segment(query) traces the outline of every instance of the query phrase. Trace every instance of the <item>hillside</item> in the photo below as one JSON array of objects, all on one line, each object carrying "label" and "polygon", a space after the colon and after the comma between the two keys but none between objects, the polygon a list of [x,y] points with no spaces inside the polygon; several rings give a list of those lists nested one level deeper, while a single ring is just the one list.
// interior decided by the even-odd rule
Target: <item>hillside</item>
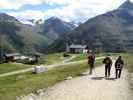
[{"label": "hillside", "polygon": [[16,51],[23,52],[51,52],[64,51],[66,42],[67,41],[70,43],[83,44],[88,45],[89,49],[94,49],[100,51],[120,52],[125,51],[133,51],[133,3],[129,1],[124,2],[119,8],[112,11],[95,17],[78,26],[76,29],[76,26],[72,23],[66,22],[56,17],[52,17],[44,21],[41,21],[41,23],[37,23],[33,26],[24,24],[18,21],[16,18],[3,13],[0,14],[0,35],[1,41],[0,48],[4,49],[5,52],[12,52]]},{"label": "hillside", "polygon": [[43,48],[47,46],[48,45],[47,43],[48,39],[43,36],[42,36],[39,34],[37,34],[33,32],[33,28],[31,26],[23,24],[20,22],[15,18],[6,14],[1,13],[0,16],[0,37],[1,43],[0,47],[6,52],[14,52],[18,51],[23,52],[28,52],[43,51]]},{"label": "hillside", "polygon": [[6,52],[47,52],[49,45],[53,44],[57,39],[62,38],[63,35],[64,37],[64,34],[71,31],[74,27],[75,26],[71,24],[63,21],[57,18],[53,17],[46,20],[42,23],[41,24],[37,24],[37,23],[33,26],[21,23],[16,18],[3,13],[1,13],[0,16],[0,37],[1,43],[0,48]]},{"label": "hillside", "polygon": [[122,4],[119,8],[113,11],[106,13],[102,15],[97,16],[94,18],[88,20],[88,21],[81,25],[73,31],[69,33],[68,37],[68,41],[71,43],[78,43],[87,44],[91,49],[94,48],[98,50],[111,51],[119,51],[117,52],[124,51],[133,51],[133,5],[130,1],[126,1],[126,2]]},{"label": "hillside", "polygon": [[39,33],[45,36],[51,40],[51,42],[56,41],[54,40],[60,39],[60,37],[64,36],[66,32],[67,33],[70,32],[72,30],[76,27],[74,24],[67,22],[64,21],[56,17],[52,17],[44,21],[44,23],[42,23],[40,30],[41,32]]},{"label": "hillside", "polygon": [[46,51],[47,52],[60,52],[65,50],[65,42],[66,38],[65,40],[67,34],[76,28],[76,27],[75,23],[70,22],[66,22],[56,17],[52,17],[48,19],[43,22],[43,23],[35,25],[34,28],[35,31],[40,34],[44,36],[50,40],[49,43],[51,45],[47,45],[49,46],[45,49]]}]

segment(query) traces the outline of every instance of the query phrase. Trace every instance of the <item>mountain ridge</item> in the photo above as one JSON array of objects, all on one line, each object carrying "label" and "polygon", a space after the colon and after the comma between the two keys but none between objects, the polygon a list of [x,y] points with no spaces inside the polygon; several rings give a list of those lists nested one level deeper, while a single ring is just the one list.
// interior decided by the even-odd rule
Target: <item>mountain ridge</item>
[{"label": "mountain ridge", "polygon": [[[48,32],[44,32],[44,29],[48,29],[48,27],[45,28],[44,25],[49,24],[49,23],[47,23],[45,24],[45,22],[44,23],[38,23],[35,26],[24,24],[19,21],[15,17],[8,15],[8,14],[2,13],[0,14],[0,38],[1,38],[1,43],[2,45],[0,45],[0,49],[3,49],[5,52],[42,52],[42,53],[45,52],[46,48],[48,48],[49,45],[51,45],[55,40],[58,39],[58,37],[61,37],[61,35],[65,34],[66,31],[65,29],[68,29],[67,32],[70,31],[69,29],[71,26],[68,28],[67,25],[68,23],[66,23],[60,20],[59,18],[58,20],[56,19],[59,24],[59,25],[56,26],[63,26],[62,29],[64,28],[64,30],[63,31],[59,32],[61,30],[60,27],[58,28],[57,33],[56,30],[50,30],[50,31],[48,30]],[[49,28],[54,29],[54,25],[51,24],[52,26],[49,27]],[[50,23],[52,23],[54,20],[52,19],[52,21]],[[57,38],[54,37],[57,35]],[[48,19],[50,21],[51,19]],[[51,35],[51,37],[49,37]],[[56,29],[56,27],[55,28]]]},{"label": "mountain ridge", "polygon": [[[3,42],[3,46],[0,46],[0,48],[3,48],[9,52],[17,51],[20,52],[45,52],[49,51],[53,52],[60,51],[64,51],[66,42],[78,44],[83,44],[88,45],[89,49],[94,49],[100,51],[116,52],[129,51],[133,51],[133,3],[129,1],[124,2],[121,6],[114,10],[101,15],[99,15],[95,17],[90,19],[84,23],[80,24],[77,28],[74,24],[67,22],[66,22],[56,17],[52,17],[42,22],[42,19],[40,24],[38,21],[34,26],[24,24],[17,20],[15,17],[9,16],[6,14],[1,13],[0,16],[0,37],[2,37],[1,41]],[[30,20],[33,21],[35,20]]]},{"label": "mountain ridge", "polygon": [[[107,51],[111,52],[112,51],[117,52],[124,51],[133,50],[133,14],[132,15],[133,10],[132,6],[133,6],[133,3],[127,1],[121,5],[118,9],[112,11],[95,17],[91,19],[90,19],[83,24],[81,25],[73,31],[69,33],[68,37],[68,41],[71,43],[82,44],[87,44],[90,49],[95,49],[101,51]],[[132,5],[131,7],[127,6],[129,5]]]}]

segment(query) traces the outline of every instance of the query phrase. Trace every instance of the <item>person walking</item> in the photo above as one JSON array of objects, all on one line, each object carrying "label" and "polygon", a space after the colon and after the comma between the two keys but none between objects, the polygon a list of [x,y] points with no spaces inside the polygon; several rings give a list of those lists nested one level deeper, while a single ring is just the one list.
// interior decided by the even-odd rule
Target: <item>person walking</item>
[{"label": "person walking", "polygon": [[91,76],[94,68],[95,58],[95,54],[91,51],[89,51],[88,54],[88,64],[90,68],[90,71],[89,73]]},{"label": "person walking", "polygon": [[124,61],[123,61],[121,56],[119,56],[115,63],[115,69],[116,79],[121,77],[121,73],[124,65]]},{"label": "person walking", "polygon": [[110,77],[110,73],[112,64],[112,61],[110,57],[106,57],[103,61],[103,62],[105,65],[105,77]]}]

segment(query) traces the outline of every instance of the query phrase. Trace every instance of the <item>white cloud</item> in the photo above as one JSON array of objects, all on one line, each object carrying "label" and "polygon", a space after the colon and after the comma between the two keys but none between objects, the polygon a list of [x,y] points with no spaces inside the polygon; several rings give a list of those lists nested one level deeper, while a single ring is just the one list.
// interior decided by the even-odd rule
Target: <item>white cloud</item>
[{"label": "white cloud", "polygon": [[7,9],[18,9],[24,5],[26,4],[35,5],[41,4],[43,1],[44,0],[3,0],[1,1],[0,2],[0,8]]},{"label": "white cloud", "polygon": [[[46,3],[50,5],[58,4],[59,5],[66,5],[70,6],[68,5],[74,5],[75,7],[76,3],[78,7],[83,6],[81,5],[89,6],[91,6],[89,7],[96,5],[94,6],[99,5],[97,6],[101,5],[102,7],[102,5],[106,6],[110,5],[114,6],[112,5],[116,6],[115,5],[120,3],[124,1],[127,1],[125,0],[1,0],[0,3],[0,8],[9,9],[19,9],[21,7],[26,4],[34,5],[38,5],[44,3]],[[133,1],[133,0],[129,0],[132,1]]]},{"label": "white cloud", "polygon": [[27,4],[34,5],[38,5],[43,3],[47,3],[48,5],[52,5],[56,4],[61,5],[68,4],[70,0],[1,0],[0,3],[0,8],[7,9],[18,9],[23,6]]},{"label": "white cloud", "polygon": [[26,24],[30,24],[28,20],[32,19],[37,20],[44,18],[44,13],[40,11],[32,10],[25,10],[27,11],[17,12],[9,12],[8,14],[15,17],[22,22]]},{"label": "white cloud", "polygon": [[[20,0],[17,1],[22,1],[23,5],[26,2],[35,5],[35,4],[39,4],[43,2],[44,2],[50,5],[58,4],[60,5],[64,5],[64,4],[66,5],[60,8],[56,8],[47,10],[45,12],[33,10],[29,10],[18,12],[10,12],[9,14],[14,16],[20,19],[36,19],[45,18],[45,19],[49,17],[54,16],[58,17],[66,21],[84,21],[92,17],[99,15],[117,8],[124,2],[127,0],[23,0],[24,1]],[[8,0],[4,0],[6,1]],[[32,2],[33,1],[35,2]]]},{"label": "white cloud", "polygon": [[59,5],[63,5],[68,4],[72,1],[70,0],[44,0],[44,2],[50,5],[58,4]]},{"label": "white cloud", "polygon": [[45,12],[46,15],[49,16],[56,16],[60,18],[62,18],[67,21],[71,21],[73,20],[80,21],[84,21],[88,19],[89,18],[93,17],[97,15],[102,14],[115,9],[119,7],[122,3],[126,1],[127,0],[71,0],[68,5],[61,8],[51,9]]},{"label": "white cloud", "polygon": [[44,16],[43,12],[34,10],[25,10],[27,11],[17,12],[12,12],[8,13],[8,14],[16,17],[22,19],[20,18],[33,19],[39,19],[43,17],[44,17]]}]

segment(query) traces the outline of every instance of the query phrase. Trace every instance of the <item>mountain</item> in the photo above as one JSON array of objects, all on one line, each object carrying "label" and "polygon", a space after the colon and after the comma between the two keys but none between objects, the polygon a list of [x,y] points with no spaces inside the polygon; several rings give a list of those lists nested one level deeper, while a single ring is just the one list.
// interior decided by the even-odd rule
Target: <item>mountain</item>
[{"label": "mountain", "polygon": [[0,16],[0,41],[1,39],[0,49],[6,52],[34,52],[38,51],[39,52],[43,52],[43,49],[48,45],[48,41],[50,41],[45,37],[41,35],[36,33],[33,31],[33,27],[32,26],[23,24],[16,19],[16,18],[3,13],[1,13]]},{"label": "mountain", "polygon": [[88,20],[88,21],[80,25],[76,29],[69,33],[67,42],[68,40],[70,43],[81,44],[87,44],[90,49],[96,49],[96,50],[120,52],[121,51],[133,51],[133,3],[128,0],[129,1],[124,2],[119,8],[110,12],[100,15]]},{"label": "mountain", "polygon": [[126,9],[130,10],[133,9],[133,5],[131,1],[129,0],[128,0],[120,6],[119,9]]},{"label": "mountain", "polygon": [[45,36],[51,40],[51,42],[53,42],[63,36],[64,36],[64,34],[69,32],[75,28],[76,26],[72,23],[66,22],[56,17],[52,17],[48,19],[44,21],[45,22],[41,25],[42,29],[41,28],[42,31],[40,33]]},{"label": "mountain", "polygon": [[[42,20],[36,22],[34,26],[30,25],[24,24],[17,20],[16,18],[3,13],[0,13],[0,50],[7,52],[44,52],[48,51],[50,52],[61,51],[65,50],[65,45],[67,40],[68,43],[83,44],[87,44],[90,49],[94,49],[100,51],[120,52],[123,51],[133,51],[133,3],[128,0],[119,7],[119,8],[112,11],[95,17],[81,24],[77,27],[75,26],[73,22],[66,22],[56,17],[52,17],[48,19],[43,22]],[[30,20],[30,22],[34,22],[34,20]]]},{"label": "mountain", "polygon": [[0,21],[3,22],[1,21],[12,22],[19,22],[17,19],[11,16],[4,13],[0,13]]},{"label": "mountain", "polygon": [[49,44],[47,48],[46,47],[45,51],[52,52],[57,52],[64,51],[65,47],[65,38],[68,33],[73,30],[77,27],[77,26],[78,25],[73,22],[66,22],[56,17],[52,17],[46,20],[42,23],[41,24],[37,23],[36,24],[33,29],[34,29],[35,32],[40,34],[44,36],[48,39],[49,39],[49,43],[48,41]]},{"label": "mountain", "polygon": [[24,24],[19,21],[14,17],[11,16],[4,13],[0,13],[0,38],[1,42],[0,46],[0,50],[7,52],[45,52],[51,49],[47,49],[47,48],[51,48],[51,45],[59,39],[63,37],[64,37],[65,33],[67,33],[71,31],[75,26],[73,24],[69,23],[66,22],[59,19],[55,17],[52,17],[48,19],[43,22],[41,21],[43,20],[33,21],[35,20],[30,20],[31,22],[35,22],[35,24],[36,25],[32,25]]}]

